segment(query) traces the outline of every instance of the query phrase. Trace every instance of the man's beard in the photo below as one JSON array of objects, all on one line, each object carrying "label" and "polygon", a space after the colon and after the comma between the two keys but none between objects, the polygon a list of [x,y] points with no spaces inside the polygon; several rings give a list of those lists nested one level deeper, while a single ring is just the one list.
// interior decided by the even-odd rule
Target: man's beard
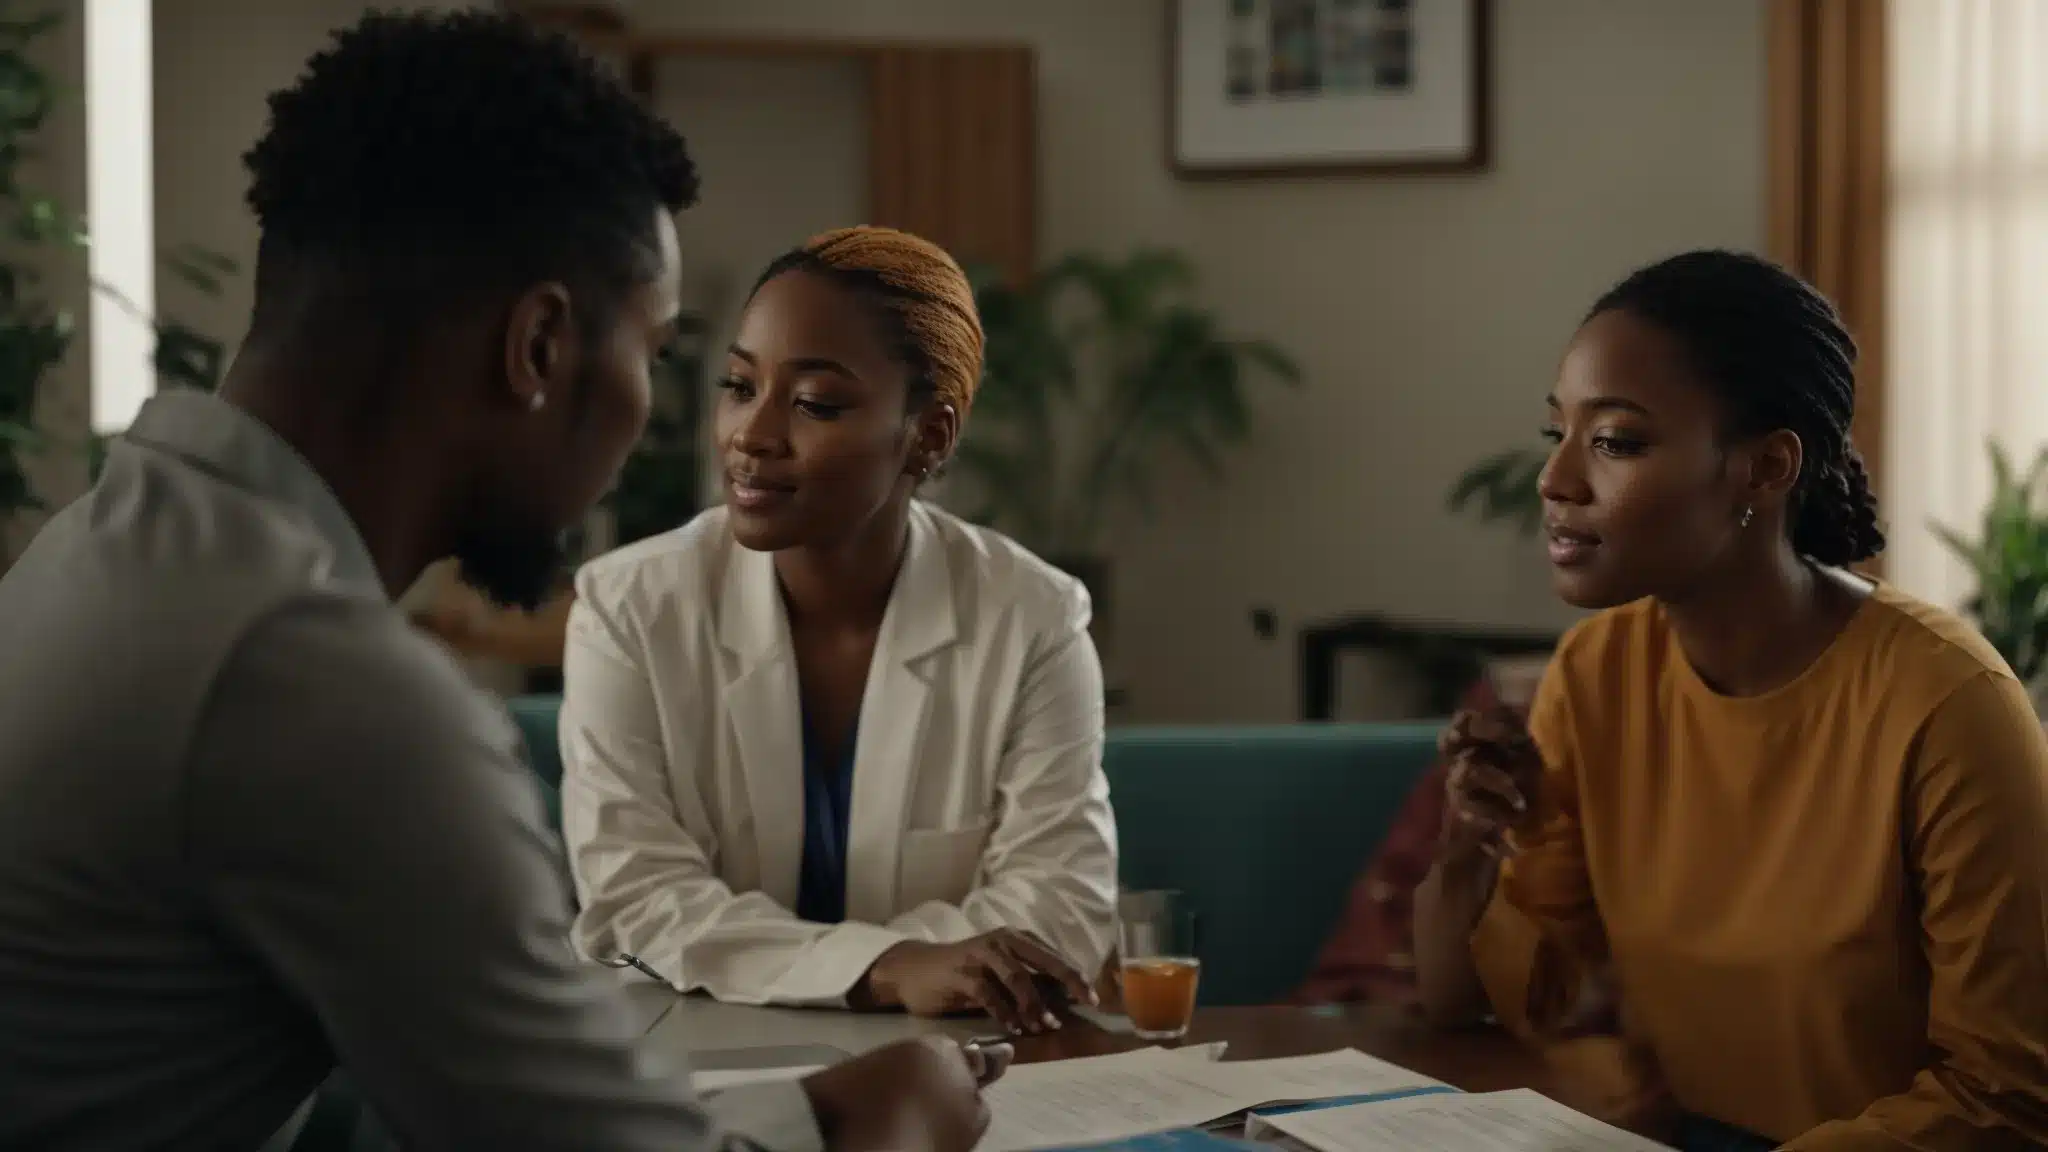
[{"label": "man's beard", "polygon": [[567,561],[567,543],[563,535],[486,529],[467,534],[458,544],[455,553],[463,580],[496,604],[530,611],[539,607],[552,593]]}]

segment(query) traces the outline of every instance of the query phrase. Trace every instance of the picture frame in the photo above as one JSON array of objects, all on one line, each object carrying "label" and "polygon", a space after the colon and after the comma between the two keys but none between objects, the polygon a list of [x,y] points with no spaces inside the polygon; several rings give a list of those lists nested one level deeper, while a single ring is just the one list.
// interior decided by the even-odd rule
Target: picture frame
[{"label": "picture frame", "polygon": [[1170,167],[1180,179],[1367,174],[1394,175],[1475,173],[1490,167],[1492,0],[1168,0],[1167,152]]}]

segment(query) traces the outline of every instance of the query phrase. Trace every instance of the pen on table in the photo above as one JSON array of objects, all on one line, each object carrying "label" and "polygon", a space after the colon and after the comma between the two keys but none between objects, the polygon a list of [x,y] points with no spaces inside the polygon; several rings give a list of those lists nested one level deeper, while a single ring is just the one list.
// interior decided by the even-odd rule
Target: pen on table
[{"label": "pen on table", "polygon": [[604,966],[616,969],[630,967],[660,983],[667,984],[666,979],[635,955],[628,953],[621,953],[612,958],[599,960]]}]

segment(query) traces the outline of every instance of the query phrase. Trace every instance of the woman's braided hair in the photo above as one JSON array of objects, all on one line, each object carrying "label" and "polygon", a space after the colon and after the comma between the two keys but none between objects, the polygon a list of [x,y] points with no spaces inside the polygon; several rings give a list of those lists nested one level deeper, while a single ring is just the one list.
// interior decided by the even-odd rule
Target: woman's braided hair
[{"label": "woman's braided hair", "polygon": [[895,356],[910,369],[912,404],[933,398],[952,406],[964,424],[982,376],[984,336],[970,283],[960,266],[943,248],[918,236],[884,227],[859,226],[822,233],[773,261],[755,282],[754,291],[788,270],[802,270],[820,275],[850,290],[871,308]]},{"label": "woman's braided hair", "polygon": [[1754,255],[1724,250],[1699,250],[1682,254],[1638,270],[1598,300],[1587,318],[1618,310],[1658,326],[1679,340],[1695,367],[1728,407],[1732,434],[1754,435],[1784,427],[1799,436],[1805,459],[1791,501],[1791,541],[1795,551],[1823,565],[1845,566],[1875,557],[1886,545],[1864,463],[1849,438],[1854,414],[1856,345],[1835,308],[1823,294],[1789,271]]}]

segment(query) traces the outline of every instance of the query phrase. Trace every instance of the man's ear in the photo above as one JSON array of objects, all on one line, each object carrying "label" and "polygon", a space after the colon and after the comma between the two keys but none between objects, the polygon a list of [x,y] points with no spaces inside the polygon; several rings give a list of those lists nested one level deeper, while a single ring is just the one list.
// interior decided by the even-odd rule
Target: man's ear
[{"label": "man's ear", "polygon": [[557,282],[545,282],[528,289],[513,303],[506,328],[504,358],[508,399],[522,408],[536,410],[565,392],[576,371],[576,349],[580,346],[575,317],[568,288]]}]

